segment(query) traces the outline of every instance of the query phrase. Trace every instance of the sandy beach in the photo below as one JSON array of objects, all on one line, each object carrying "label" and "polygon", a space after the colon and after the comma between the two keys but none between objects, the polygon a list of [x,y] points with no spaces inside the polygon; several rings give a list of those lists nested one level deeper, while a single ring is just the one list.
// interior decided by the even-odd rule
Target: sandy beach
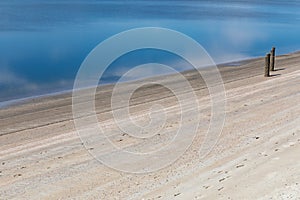
[{"label": "sandy beach", "polygon": [[[0,199],[143,199],[290,199],[300,199],[300,63],[300,52],[276,57],[276,68],[271,77],[264,77],[264,58],[258,58],[227,65],[223,65],[219,68],[223,79],[226,95],[226,119],[222,132],[214,149],[203,159],[199,157],[198,151],[203,141],[210,119],[210,101],[207,89],[203,81],[195,71],[188,71],[183,73],[192,86],[200,104],[199,108],[203,117],[199,123],[198,133],[194,139],[192,144],[180,158],[170,165],[158,171],[142,174],[127,173],[112,169],[93,158],[84,146],[77,133],[73,122],[71,94],[64,94],[31,100],[22,104],[0,109]],[[168,141],[178,127],[178,110],[175,97],[165,88],[157,85],[145,86],[134,93],[131,100],[131,115],[140,119],[140,124],[147,120],[145,114],[151,105],[158,103],[164,106],[170,119],[165,127],[166,134],[159,134],[149,143],[138,140],[120,132],[114,122],[110,107],[112,84],[98,88],[96,99],[96,107],[98,119],[111,141],[120,146],[151,149],[157,140],[161,142],[156,148]],[[166,82],[174,84],[182,93],[186,92],[174,74],[164,77]],[[113,149],[108,148],[103,153],[107,155],[113,154]],[[189,106],[189,98],[186,103]]]}]

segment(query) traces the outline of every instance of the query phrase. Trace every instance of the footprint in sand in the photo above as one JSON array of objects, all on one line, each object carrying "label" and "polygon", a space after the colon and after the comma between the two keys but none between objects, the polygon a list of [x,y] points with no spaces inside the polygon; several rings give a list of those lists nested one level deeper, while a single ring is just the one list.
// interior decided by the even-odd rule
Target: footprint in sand
[{"label": "footprint in sand", "polygon": [[218,181],[221,182],[225,180],[227,178],[223,178]]},{"label": "footprint in sand", "polygon": [[178,196],[182,193],[177,193],[173,195],[175,196],[174,197]]},{"label": "footprint in sand", "polygon": [[241,165],[237,165],[236,168],[239,168],[244,167],[244,164],[239,164]]},{"label": "footprint in sand", "polygon": [[18,177],[22,176],[22,174],[15,174],[14,177]]}]

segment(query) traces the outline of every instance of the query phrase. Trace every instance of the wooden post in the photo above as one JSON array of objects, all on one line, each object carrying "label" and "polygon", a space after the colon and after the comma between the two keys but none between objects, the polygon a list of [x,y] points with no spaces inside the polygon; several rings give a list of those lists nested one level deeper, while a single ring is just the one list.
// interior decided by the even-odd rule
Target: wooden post
[{"label": "wooden post", "polygon": [[275,47],[272,47],[271,54],[271,66],[270,64],[271,68],[271,71],[275,71]]},{"label": "wooden post", "polygon": [[265,59],[265,75],[263,76],[268,77],[270,76],[270,58],[271,54],[269,53],[267,53]]}]

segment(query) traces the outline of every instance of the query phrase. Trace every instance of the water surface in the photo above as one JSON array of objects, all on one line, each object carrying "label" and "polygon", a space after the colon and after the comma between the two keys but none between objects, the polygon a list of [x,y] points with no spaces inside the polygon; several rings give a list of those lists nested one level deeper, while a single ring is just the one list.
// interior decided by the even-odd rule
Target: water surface
[{"label": "water surface", "polygon": [[[59,1],[37,0],[1,0],[0,5],[0,102],[27,97],[46,94],[71,89],[77,71],[87,54],[100,42],[113,35],[129,29],[150,26],[155,26],[173,29],[181,32],[193,38],[203,46],[217,63],[264,55],[274,44],[277,48],[277,53],[281,54],[295,51],[300,49],[300,1],[294,0],[290,1],[278,0],[253,1],[241,0],[194,0],[186,1],[182,0],[168,1],[129,0],[123,1],[116,0],[108,1],[63,0]],[[135,52],[122,57],[113,63],[103,79],[103,83],[115,82],[122,74],[135,65],[151,62],[158,62],[171,65],[178,70],[183,70],[188,68],[175,56],[166,52],[147,50]]]}]

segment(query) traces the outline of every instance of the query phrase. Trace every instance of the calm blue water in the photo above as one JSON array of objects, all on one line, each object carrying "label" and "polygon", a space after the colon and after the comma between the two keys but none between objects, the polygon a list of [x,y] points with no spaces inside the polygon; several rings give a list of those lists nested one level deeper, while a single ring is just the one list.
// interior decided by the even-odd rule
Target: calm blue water
[{"label": "calm blue water", "polygon": [[[103,40],[115,34],[128,29],[149,26],[155,26],[173,29],[185,33],[199,42],[210,54],[217,63],[251,57],[262,56],[275,44],[279,54],[300,50],[300,1],[270,0],[261,1],[255,0],[197,0],[186,1],[182,0],[169,1],[127,0],[122,1],[116,0],[107,1],[63,0],[58,1],[38,0],[1,0],[0,5],[0,102],[27,97],[71,89],[78,69],[81,63],[90,51]],[[117,60],[110,68],[103,79],[103,83],[115,82],[122,73],[136,65],[149,62],[174,63],[176,56],[163,52],[152,50],[145,50],[132,53]]]}]

